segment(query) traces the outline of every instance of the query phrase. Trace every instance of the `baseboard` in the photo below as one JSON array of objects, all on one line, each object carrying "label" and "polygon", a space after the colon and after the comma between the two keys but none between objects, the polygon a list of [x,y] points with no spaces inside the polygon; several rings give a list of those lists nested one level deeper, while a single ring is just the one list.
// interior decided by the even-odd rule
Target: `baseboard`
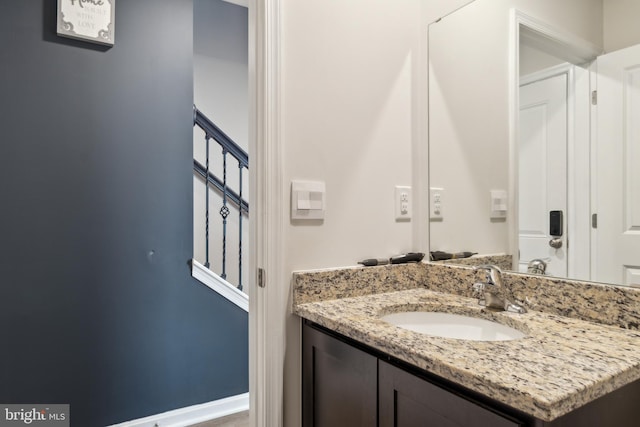
[{"label": "baseboard", "polygon": [[249,308],[249,304],[248,295],[241,291],[218,275],[207,268],[194,259],[192,259],[192,277],[201,282],[227,299],[235,304],[239,307],[248,312]]},{"label": "baseboard", "polygon": [[109,426],[107,427],[184,427],[203,422],[212,420],[244,411],[249,410],[249,393],[242,394],[206,403],[178,409],[155,415],[143,418]]}]

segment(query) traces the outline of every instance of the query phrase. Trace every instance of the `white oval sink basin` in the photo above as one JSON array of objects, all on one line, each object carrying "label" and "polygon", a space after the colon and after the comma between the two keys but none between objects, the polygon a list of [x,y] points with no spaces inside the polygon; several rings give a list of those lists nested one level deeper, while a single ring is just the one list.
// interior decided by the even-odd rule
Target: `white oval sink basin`
[{"label": "white oval sink basin", "polygon": [[524,333],[516,329],[488,320],[473,317],[439,312],[411,311],[413,312],[401,312],[386,315],[380,318],[389,323],[402,328],[432,336],[464,340],[485,341],[503,341],[519,339],[525,337]]}]

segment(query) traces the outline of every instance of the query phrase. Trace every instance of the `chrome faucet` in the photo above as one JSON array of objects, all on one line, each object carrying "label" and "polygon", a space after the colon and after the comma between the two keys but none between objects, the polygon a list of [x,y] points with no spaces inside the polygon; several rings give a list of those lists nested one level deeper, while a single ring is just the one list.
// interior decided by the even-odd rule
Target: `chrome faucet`
[{"label": "chrome faucet", "polygon": [[526,308],[517,303],[503,283],[501,270],[497,267],[492,265],[482,265],[474,267],[474,270],[482,270],[486,272],[486,282],[478,282],[473,285],[474,293],[478,298],[478,303],[487,307],[507,311],[512,311],[518,313],[527,313]]}]

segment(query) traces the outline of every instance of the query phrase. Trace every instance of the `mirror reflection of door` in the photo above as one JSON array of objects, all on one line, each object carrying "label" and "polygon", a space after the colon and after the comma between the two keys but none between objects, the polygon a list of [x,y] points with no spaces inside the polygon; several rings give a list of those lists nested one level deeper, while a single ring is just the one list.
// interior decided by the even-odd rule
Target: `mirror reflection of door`
[{"label": "mirror reflection of door", "polygon": [[597,57],[597,88],[598,92],[597,107],[597,226],[595,234],[596,251],[594,255],[593,276],[594,280],[640,286],[640,44]]},{"label": "mirror reflection of door", "polygon": [[[566,224],[563,224],[562,236],[550,236],[549,211],[567,211],[567,104],[568,84],[567,73],[554,74],[555,67],[548,72],[539,73],[528,78],[521,79],[520,92],[519,137],[519,237],[519,271],[526,272],[529,262],[539,258],[548,264],[546,270],[549,275],[566,277],[567,265]],[[549,242],[555,238],[562,246],[552,247]]]},{"label": "mirror reflection of door", "polygon": [[[538,259],[548,264],[545,273],[551,276],[590,280],[591,238],[591,226],[590,222],[592,185],[591,171],[590,80],[591,65],[598,52],[586,43],[578,42],[568,35],[550,31],[542,33],[534,29],[545,27],[539,22],[526,17],[527,24],[520,24],[520,36],[518,53],[518,108],[517,139],[514,144],[517,175],[514,179],[518,206],[517,235],[516,269],[526,273],[529,262]],[[552,230],[551,211],[562,217],[561,237]]]}]

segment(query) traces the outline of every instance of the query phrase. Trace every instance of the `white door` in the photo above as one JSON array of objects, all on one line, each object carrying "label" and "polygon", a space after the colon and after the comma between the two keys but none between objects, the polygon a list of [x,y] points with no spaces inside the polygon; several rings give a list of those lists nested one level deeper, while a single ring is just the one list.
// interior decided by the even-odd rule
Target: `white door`
[{"label": "white door", "polygon": [[598,281],[640,286],[640,44],[632,47],[601,56],[597,60],[597,185],[596,206],[597,218],[596,241],[593,277]]},{"label": "white door", "polygon": [[[521,86],[520,91],[518,195],[519,193],[519,271],[526,271],[528,263],[533,259],[541,259],[547,262],[547,273],[554,276],[567,277],[567,238],[566,234],[567,202],[567,74],[561,74]],[[550,211],[561,211],[563,218],[560,236],[550,236]],[[562,245],[558,249],[549,245],[552,238]]]}]

